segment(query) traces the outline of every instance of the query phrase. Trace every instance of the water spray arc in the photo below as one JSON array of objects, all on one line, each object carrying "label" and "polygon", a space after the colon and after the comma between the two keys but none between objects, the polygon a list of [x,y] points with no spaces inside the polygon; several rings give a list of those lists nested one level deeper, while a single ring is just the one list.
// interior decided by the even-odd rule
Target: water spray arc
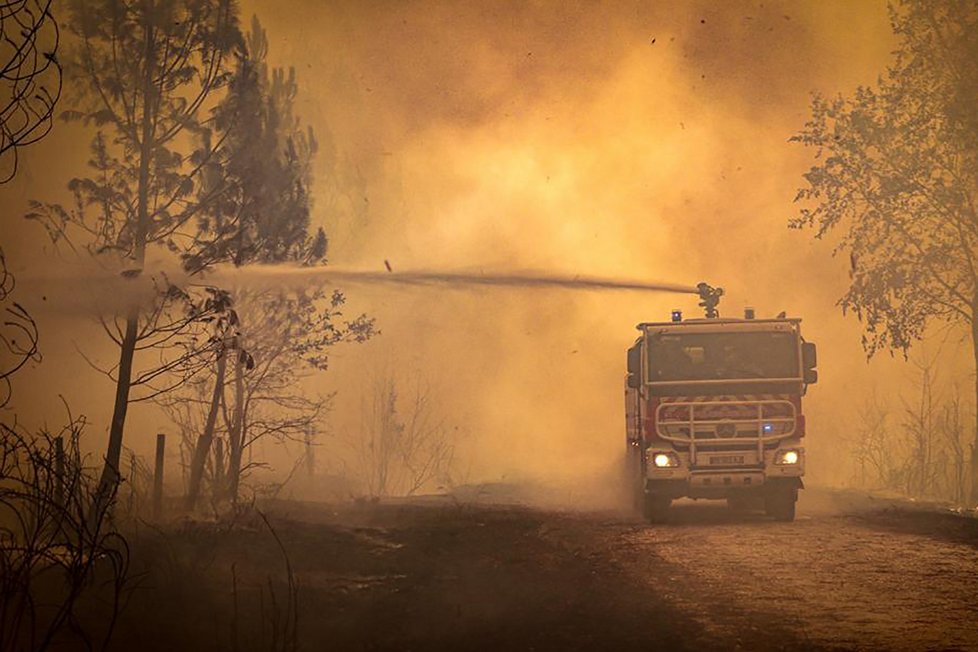
[{"label": "water spray arc", "polygon": [[528,271],[506,272],[450,271],[423,269],[396,271],[383,271],[348,269],[331,267],[298,267],[274,265],[258,265],[245,268],[221,268],[216,273],[214,279],[259,284],[263,282],[285,283],[302,280],[352,284],[453,287],[461,289],[476,287],[501,287],[535,289],[613,290],[697,294],[705,301],[710,301],[713,312],[723,290],[701,283],[697,286],[577,275],[566,275]]},{"label": "water spray arc", "polygon": [[205,285],[254,287],[320,285],[327,284],[348,285],[391,286],[461,290],[488,288],[656,292],[698,295],[707,317],[716,318],[718,314],[716,307],[723,290],[704,283],[690,285],[619,278],[551,273],[532,270],[520,270],[508,272],[461,270],[416,269],[383,271],[329,266],[308,267],[280,264],[261,264],[239,267],[220,265],[199,276],[190,276],[183,270],[165,266],[143,269],[128,269],[114,273],[106,269],[88,270],[73,269],[70,275],[47,276],[41,275],[25,278],[24,283],[38,283],[37,291],[45,294],[60,293],[59,305],[85,310],[95,295],[102,310],[124,310],[133,305],[151,300],[160,282],[178,287],[189,287]]}]

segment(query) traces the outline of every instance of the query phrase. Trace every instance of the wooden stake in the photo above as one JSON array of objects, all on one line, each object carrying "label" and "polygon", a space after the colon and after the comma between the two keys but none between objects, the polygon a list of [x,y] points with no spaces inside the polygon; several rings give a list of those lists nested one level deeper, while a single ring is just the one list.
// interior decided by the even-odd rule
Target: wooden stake
[{"label": "wooden stake", "polygon": [[161,433],[157,435],[153,487],[152,506],[153,520],[159,520],[162,510],[162,497],[163,483],[164,463],[165,441],[165,434]]}]

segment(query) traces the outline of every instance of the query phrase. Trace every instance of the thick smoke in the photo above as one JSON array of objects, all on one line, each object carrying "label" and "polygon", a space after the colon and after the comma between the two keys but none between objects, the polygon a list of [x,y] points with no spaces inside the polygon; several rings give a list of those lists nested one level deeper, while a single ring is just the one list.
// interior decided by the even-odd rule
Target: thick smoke
[{"label": "thick smoke", "polygon": [[[277,51],[282,61],[295,61],[304,80],[303,115],[324,134],[324,164],[320,169],[316,211],[333,233],[332,261],[382,271],[384,259],[397,268],[549,270],[558,274],[663,280],[686,285],[703,279],[728,289],[722,310],[735,315],[748,303],[764,316],[786,310],[805,319],[806,335],[821,344],[824,383],[811,392],[811,413],[840,396],[839,377],[873,378],[858,347],[858,325],[843,321],[832,304],[846,283],[845,272],[829,256],[831,249],[785,227],[809,153],[786,141],[804,123],[811,91],[842,92],[873,81],[886,63],[890,39],[884,3],[706,3],[560,4],[352,3],[308,4],[302,13],[280,11],[268,16],[270,33],[287,41]],[[376,314],[384,335],[364,348],[339,352],[334,378],[365,375],[388,365],[417,370],[441,387],[445,411],[465,425],[475,475],[579,478],[613,466],[622,448],[622,361],[636,322],[666,318],[671,307],[697,312],[693,297],[588,292],[566,293],[491,287],[460,295],[440,288],[371,288],[342,284],[356,303]],[[351,428],[357,400],[340,394],[337,428]]]},{"label": "thick smoke", "polygon": [[[901,366],[886,360],[867,366],[859,346],[859,325],[833,306],[847,283],[845,266],[830,257],[832,246],[785,227],[811,153],[787,141],[807,118],[810,92],[849,93],[859,84],[872,84],[887,63],[892,44],[884,2],[675,2],[593,3],[305,2],[243,3],[243,16],[255,11],[268,30],[271,63],[295,66],[299,83],[298,111],[318,136],[314,220],[330,232],[334,284],[349,296],[348,312],[376,315],[382,335],[365,345],[336,348],[330,372],[310,378],[309,389],[338,392],[331,428],[337,436],[357,430],[361,397],[375,376],[391,370],[429,382],[444,415],[464,433],[465,465],[471,480],[510,478],[579,479],[613,467],[623,447],[622,398],[624,355],[637,322],[666,318],[674,306],[696,315],[694,296],[471,284],[471,279],[418,277],[406,284],[393,279],[408,270],[490,277],[537,269],[563,279],[618,279],[689,287],[702,279],[727,289],[721,312],[737,315],[748,304],[767,317],[783,310],[803,318],[805,335],[819,344],[821,382],[809,395],[811,472],[827,481],[842,480],[836,451],[855,386],[894,394],[905,380]],[[91,383],[64,379],[50,370],[37,385],[88,400]],[[158,415],[134,410],[131,444],[137,451],[150,445],[138,432],[160,428]],[[88,330],[59,329],[56,314],[43,333],[92,348]],[[60,148],[82,157],[84,146],[66,148],[63,131],[35,154],[50,157]],[[49,192],[28,160],[29,197]],[[451,291],[449,281],[463,281],[466,292]],[[344,268],[369,276],[340,278]],[[71,345],[54,343],[52,351],[71,351]]]}]

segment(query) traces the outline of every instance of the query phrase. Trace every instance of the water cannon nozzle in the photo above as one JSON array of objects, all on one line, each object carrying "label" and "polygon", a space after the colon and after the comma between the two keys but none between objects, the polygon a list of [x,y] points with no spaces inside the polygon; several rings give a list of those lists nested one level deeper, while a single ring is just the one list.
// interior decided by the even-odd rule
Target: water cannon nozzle
[{"label": "water cannon nozzle", "polygon": [[719,312],[717,308],[719,302],[724,293],[723,289],[719,287],[715,288],[704,282],[700,282],[696,287],[701,301],[698,305],[704,309],[706,318],[711,319],[715,319],[719,317]]}]

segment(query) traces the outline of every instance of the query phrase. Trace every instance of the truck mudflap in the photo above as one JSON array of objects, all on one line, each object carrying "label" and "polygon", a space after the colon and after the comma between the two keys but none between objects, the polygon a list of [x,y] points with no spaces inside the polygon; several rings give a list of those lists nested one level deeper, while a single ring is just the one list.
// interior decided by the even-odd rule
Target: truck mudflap
[{"label": "truck mudflap", "polygon": [[767,485],[771,487],[776,487],[800,489],[805,489],[802,477],[775,477],[773,478],[768,478]]}]

